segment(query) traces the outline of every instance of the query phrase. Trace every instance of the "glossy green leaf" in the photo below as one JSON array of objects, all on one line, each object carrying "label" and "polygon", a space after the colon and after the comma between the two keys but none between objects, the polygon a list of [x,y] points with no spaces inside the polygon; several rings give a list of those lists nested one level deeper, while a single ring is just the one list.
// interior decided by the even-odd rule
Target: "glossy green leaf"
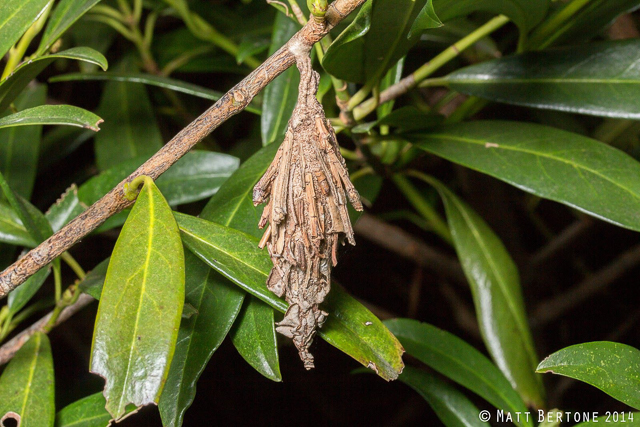
[{"label": "glossy green leaf", "polygon": [[515,55],[463,68],[449,75],[446,79],[452,89],[459,92],[501,102],[531,107],[610,117],[634,119],[640,118],[640,40],[627,40],[596,43]]},{"label": "glossy green leaf", "polygon": [[[284,137],[288,122],[297,101],[299,78],[299,71],[294,67],[290,67],[267,86],[264,92],[261,121],[261,133],[263,146],[275,142],[280,142]],[[300,27],[288,17],[279,13],[275,19],[271,46],[269,50],[269,56],[288,41],[297,31]]]},{"label": "glossy green leaf", "polygon": [[626,13],[631,13],[640,7],[640,0],[598,0],[590,2],[574,16],[561,28],[554,33],[552,37],[555,44],[570,42],[574,43],[579,40],[592,37],[602,32],[606,27],[611,25],[615,20],[619,16]]},{"label": "glossy green leaf", "polygon": [[[22,0],[20,1],[3,1],[0,5],[0,58],[4,57],[9,50],[21,37],[27,30],[41,15],[46,9],[49,0]],[[0,108],[1,113],[4,108]]]},{"label": "glossy green leaf", "polygon": [[110,258],[107,258],[92,269],[78,285],[80,290],[98,300],[101,298],[102,291],[106,276],[110,260]]},{"label": "glossy green leaf", "polygon": [[42,54],[53,45],[54,42],[76,21],[101,0],[60,0],[49,18],[39,46],[36,52],[38,56]]},{"label": "glossy green leaf", "polygon": [[538,366],[536,372],[557,374],[580,380],[598,388],[618,400],[636,409],[640,409],[640,350],[624,344],[604,341],[579,344],[567,347],[552,354],[543,360]]},{"label": "glossy green leaf", "polygon": [[439,181],[433,179],[429,182],[437,189],[444,203],[449,227],[457,254],[472,291],[479,327],[486,346],[496,364],[527,404],[539,407],[544,407],[544,390],[541,378],[534,374],[537,358],[526,314],[517,268],[500,240],[481,217]]},{"label": "glossy green leaf", "polygon": [[85,47],[76,47],[55,54],[45,55],[23,63],[16,68],[10,76],[0,83],[0,112],[5,111],[27,85],[45,68],[56,60],[63,58],[87,62],[95,64],[106,70],[108,65],[104,56],[95,50]]},{"label": "glossy green leaf", "polygon": [[280,371],[273,308],[253,297],[249,297],[246,302],[230,334],[233,344],[247,362],[264,376],[274,381],[283,381]]},{"label": "glossy green leaf", "polygon": [[[175,212],[182,234],[182,238],[187,247],[204,261],[243,289],[280,311],[284,313],[287,307],[287,303],[277,297],[266,288],[266,280],[272,265],[267,253],[257,248],[258,239],[236,230],[201,219]],[[375,371],[381,377],[388,380],[395,380],[404,367],[401,357],[403,350],[400,344],[395,338],[373,314],[348,294],[339,286],[334,284],[323,306],[326,311],[330,313],[328,320],[318,334],[328,342]]]},{"label": "glossy green leaf", "polygon": [[264,233],[257,227],[262,211],[262,207],[254,207],[252,200],[253,188],[269,166],[279,147],[280,143],[267,145],[242,164],[238,170],[221,186],[219,190],[209,201],[201,213],[200,217],[219,224],[226,225],[259,238]]},{"label": "glossy green leaf", "polygon": [[[203,199],[215,194],[222,184],[238,167],[239,160],[231,155],[197,150],[188,153],[157,179],[156,183],[170,205],[184,204]],[[148,158],[138,157],[133,159],[123,161],[84,183],[78,191],[78,199],[87,206],[95,202],[133,172],[140,165]]]},{"label": "glossy green leaf", "polygon": [[491,121],[474,121],[414,135],[407,137],[418,147],[444,158],[495,177],[533,194],[563,203],[596,217],[620,226],[640,231],[640,218],[637,214],[640,209],[640,164],[623,152],[589,138],[572,133],[530,123]]},{"label": "glossy green leaf", "polygon": [[[97,166],[102,171],[119,165],[124,161],[138,157],[150,157],[158,151],[163,145],[163,139],[159,129],[151,102],[144,86],[128,84],[124,82],[110,81],[105,84],[97,112],[105,121],[100,132],[95,136],[95,153]],[[119,71],[135,68],[131,59],[127,58],[119,66]]]},{"label": "glossy green leaf", "polygon": [[328,49],[322,63],[326,71],[339,78],[358,83],[374,83],[380,80],[389,69],[400,60],[419,39],[424,30],[442,25],[433,12],[430,0],[378,0],[366,2],[362,7],[353,21],[335,40]]},{"label": "glossy green leaf", "polygon": [[549,7],[549,0],[433,0],[434,9],[438,17],[444,22],[457,18],[469,15],[474,12],[481,11],[506,15],[520,28],[521,33],[526,33],[544,19],[547,14]]},{"label": "glossy green leaf", "polygon": [[16,113],[8,115],[0,119],[0,129],[5,128],[21,126],[46,125],[64,125],[88,128],[94,131],[99,131],[98,125],[103,121],[100,117],[88,111],[78,107],[67,105],[42,105],[35,107],[26,109]]},{"label": "glossy green leaf", "polygon": [[[163,88],[213,101],[217,101],[223,94],[220,92],[209,89],[190,83],[167,77],[152,75],[147,73],[131,72],[100,72],[96,73],[73,73],[65,74],[51,78],[48,82],[83,81],[97,81],[101,80],[143,84]],[[245,110],[259,115],[261,111],[257,106],[249,105]]]},{"label": "glossy green leaf", "polygon": [[0,173],[0,190],[16,215],[19,220],[31,237],[33,242],[40,243],[53,234],[50,224],[39,210],[29,202],[20,196],[16,194],[8,184],[2,173]]},{"label": "glossy green leaf", "polygon": [[65,407],[56,414],[55,427],[100,427],[109,425],[112,418],[110,414],[105,410],[106,401],[102,393],[98,392],[72,403]]},{"label": "glossy green leaf", "polygon": [[411,387],[424,398],[436,413],[438,417],[446,427],[458,427],[489,426],[488,423],[480,421],[479,416],[479,409],[464,396],[461,392],[432,374],[409,366],[408,365],[398,379]]},{"label": "glossy green leaf", "polygon": [[[601,427],[605,422],[605,425],[612,425],[618,427],[640,427],[640,412],[621,412],[616,415],[612,413],[610,417],[608,414],[599,414],[597,420],[593,420],[581,423],[575,425],[575,427]],[[618,418],[617,423],[613,418]]]},{"label": "glossy green leaf", "polygon": [[[407,353],[421,361],[440,373],[477,394],[499,409],[513,413],[526,411],[526,407],[523,401],[500,370],[486,357],[473,347],[461,339],[450,333],[428,324],[409,319],[393,319],[383,322],[401,342]],[[524,420],[518,425],[529,426],[533,424]]]},{"label": "glossy green leaf", "polygon": [[175,352],[169,373],[159,404],[160,413],[165,426],[173,427],[182,425],[184,414],[195,398],[197,381],[213,354],[218,348],[226,336],[240,311],[245,293],[224,279],[190,252],[185,251],[186,285],[185,302],[192,305],[197,311],[192,317],[182,320]]},{"label": "glossy green leaf", "polygon": [[6,243],[14,245],[32,247],[36,246],[36,243],[24,226],[21,220],[12,208],[3,204],[0,204],[0,241]]},{"label": "glossy green leaf", "polygon": [[116,420],[122,417],[128,404],[139,406],[158,402],[167,376],[175,348],[184,300],[185,280],[183,247],[171,209],[151,179],[147,178],[130,215],[121,232],[111,257],[97,315],[92,348],[91,371],[103,377],[106,381],[104,392],[107,402],[106,408]]},{"label": "glossy green leaf", "polygon": [[78,190],[76,185],[72,184],[67,190],[48,210],[45,214],[45,218],[49,221],[54,232],[59,230],[71,220],[84,211],[85,207],[80,201],[78,197]]},{"label": "glossy green leaf", "polygon": [[[26,199],[30,199],[38,167],[38,157],[40,149],[42,134],[42,126],[10,128],[0,130],[0,169],[11,187],[17,193]],[[46,99],[47,89],[45,85],[36,84],[28,87],[14,100],[14,106],[20,111],[43,104]]]},{"label": "glossy green leaf", "polygon": [[10,292],[7,299],[7,306],[8,304],[10,314],[15,314],[23,308],[31,299],[40,288],[50,273],[51,269],[49,266],[42,268],[32,275],[21,285]]},{"label": "glossy green leaf", "polygon": [[36,332],[16,354],[5,369],[0,378],[0,420],[14,419],[20,427],[41,427],[48,426],[53,427],[55,414],[54,397],[54,371],[50,345],[48,337],[43,332]]}]

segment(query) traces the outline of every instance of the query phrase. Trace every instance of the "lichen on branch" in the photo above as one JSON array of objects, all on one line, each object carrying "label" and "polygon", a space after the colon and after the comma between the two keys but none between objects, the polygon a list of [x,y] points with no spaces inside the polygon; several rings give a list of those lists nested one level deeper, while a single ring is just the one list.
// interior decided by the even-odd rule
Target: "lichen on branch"
[{"label": "lichen on branch", "polygon": [[336,266],[338,245],[345,239],[355,246],[354,234],[347,210],[347,199],[356,210],[363,210],[358,192],[350,181],[345,162],[340,153],[334,130],[326,118],[322,107],[316,97],[320,75],[312,69],[309,45],[292,50],[301,77],[297,103],[290,119],[285,137],[272,163],[254,189],[253,200],[255,205],[267,203],[259,223],[261,229],[269,223],[260,244],[261,249],[266,246],[274,265],[267,280],[267,287],[278,296],[283,296],[290,305],[283,320],[277,324],[277,331],[292,339],[307,370],[314,367],[313,357],[309,350],[317,329],[322,326],[328,314],[319,308],[330,289],[332,266]]}]

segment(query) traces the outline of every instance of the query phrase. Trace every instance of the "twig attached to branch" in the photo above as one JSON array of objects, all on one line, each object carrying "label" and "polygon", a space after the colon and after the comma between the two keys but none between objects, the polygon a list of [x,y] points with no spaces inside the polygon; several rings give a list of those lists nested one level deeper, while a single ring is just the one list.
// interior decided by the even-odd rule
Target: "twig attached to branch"
[{"label": "twig attached to branch", "polygon": [[0,298],[4,297],[28,278],[72,246],[113,215],[130,206],[133,202],[124,197],[123,186],[138,176],[146,175],[155,180],[199,142],[229,118],[243,110],[260,90],[294,63],[294,53],[317,42],[345,17],[366,0],[336,0],[331,4],[322,24],[312,19],[282,47],[199,117],[181,131],[150,159],[103,197],[59,231],[9,267],[0,274]]}]

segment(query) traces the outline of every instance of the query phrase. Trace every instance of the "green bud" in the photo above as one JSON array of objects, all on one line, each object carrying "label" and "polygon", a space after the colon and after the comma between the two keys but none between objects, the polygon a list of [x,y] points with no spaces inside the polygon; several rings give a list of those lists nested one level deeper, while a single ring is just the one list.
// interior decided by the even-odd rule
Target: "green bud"
[{"label": "green bud", "polygon": [[310,11],[316,20],[320,22],[324,20],[325,15],[328,9],[328,4],[327,0],[307,0],[307,4]]}]

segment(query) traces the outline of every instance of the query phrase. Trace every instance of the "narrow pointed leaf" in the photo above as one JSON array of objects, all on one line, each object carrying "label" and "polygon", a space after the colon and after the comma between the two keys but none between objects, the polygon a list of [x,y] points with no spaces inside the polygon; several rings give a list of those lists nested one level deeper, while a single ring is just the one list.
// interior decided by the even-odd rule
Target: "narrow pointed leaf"
[{"label": "narrow pointed leaf", "polygon": [[530,107],[609,117],[633,119],[640,119],[640,44],[640,40],[631,40],[603,42],[521,54],[484,62],[459,70],[446,77],[450,87],[459,92],[491,100]]},{"label": "narrow pointed leaf", "polygon": [[[210,266],[221,273],[243,289],[280,311],[284,313],[288,304],[266,289],[266,280],[272,265],[267,253],[257,248],[258,239],[244,233],[201,219],[182,214],[175,213],[185,245]],[[339,286],[334,284],[326,300],[323,308],[330,313],[328,320],[319,332],[319,336],[365,365],[375,370],[378,375],[387,380],[395,380],[404,367],[401,357],[403,350],[401,345],[395,338],[373,314],[348,294]]]},{"label": "narrow pointed leaf", "polygon": [[408,365],[398,379],[408,385],[421,395],[433,409],[446,427],[464,427],[489,426],[489,424],[480,420],[478,416],[480,410],[464,396],[461,392],[432,374],[409,366]]},{"label": "narrow pointed leaf", "polygon": [[176,224],[169,206],[151,179],[146,179],[132,211],[120,234],[111,257],[97,315],[92,348],[91,371],[103,377],[106,382],[104,392],[107,402],[106,408],[115,419],[121,419],[128,404],[139,406],[158,402],[167,376],[175,348],[184,300],[184,289],[185,279],[183,250]]},{"label": "narrow pointed leaf", "polygon": [[50,345],[48,337],[43,332],[36,332],[17,353],[5,369],[0,378],[0,420],[13,419],[22,427],[33,427],[48,426],[53,427],[55,414],[54,397],[54,371]]},{"label": "narrow pointed leaf", "polygon": [[[219,100],[223,93],[209,89],[190,83],[167,77],[152,75],[146,73],[128,72],[101,72],[97,73],[71,73],[53,77],[48,82],[83,81],[97,81],[101,80],[143,84],[163,88],[213,101]],[[257,114],[261,114],[260,108],[250,104],[245,110]]]},{"label": "narrow pointed leaf", "polygon": [[637,214],[640,209],[640,164],[622,151],[580,135],[530,123],[491,121],[475,121],[413,135],[408,137],[417,147],[452,161],[495,177],[533,194],[563,203],[596,217],[623,227],[640,231],[640,218]]},{"label": "narrow pointed leaf", "polygon": [[[380,82],[380,92],[397,83],[401,80],[404,67],[405,58],[403,57],[392,67],[390,68]],[[395,99],[390,101],[382,104],[377,107],[377,116],[378,120],[382,119],[393,111],[393,108],[395,104]]]},{"label": "narrow pointed leaf", "polygon": [[107,70],[107,62],[104,56],[100,53],[90,48],[84,47],[76,47],[55,54],[45,55],[23,63],[16,68],[13,73],[0,83],[0,113],[5,111],[13,101],[32,80],[46,67],[58,59],[70,59],[92,63],[100,66],[103,70]]},{"label": "narrow pointed leaf", "polygon": [[103,121],[100,117],[88,111],[78,107],[67,105],[41,105],[43,106],[34,107],[0,118],[0,129],[19,126],[48,125],[66,125],[87,128],[95,131],[99,130],[98,125]]},{"label": "narrow pointed leaf", "polygon": [[60,0],[49,18],[39,46],[35,55],[40,55],[50,48],[57,39],[75,22],[90,9],[101,0]]},{"label": "narrow pointed leaf", "polygon": [[109,425],[112,418],[105,408],[106,401],[102,393],[98,392],[72,403],[65,407],[56,414],[55,427],[100,427]]},{"label": "narrow pointed leaf", "polygon": [[282,381],[279,364],[279,359],[274,321],[274,312],[273,308],[251,296],[245,303],[237,321],[234,325],[230,335],[233,343],[245,360],[261,374],[274,381]]},{"label": "narrow pointed leaf", "polygon": [[[32,192],[38,168],[38,160],[42,136],[42,126],[31,126],[29,127],[9,128],[0,130],[0,170],[11,187],[17,193],[26,199],[30,199]],[[46,100],[47,89],[45,85],[38,84],[28,87],[15,99],[14,106],[20,111],[43,104]]]},{"label": "narrow pointed leaf", "polygon": [[558,351],[544,359],[538,366],[536,372],[557,374],[580,380],[598,388],[618,400],[636,409],[640,409],[640,350],[624,344],[602,341],[585,343],[571,346]]},{"label": "narrow pointed leaf", "polygon": [[449,225],[455,248],[472,291],[478,322],[485,344],[495,363],[522,397],[527,404],[539,407],[544,407],[544,391],[541,378],[535,374],[535,367],[538,360],[527,319],[517,268],[502,243],[480,216],[441,183],[433,179],[430,183],[436,188],[443,200]]},{"label": "narrow pointed leaf", "polygon": [[[283,139],[289,119],[297,101],[299,78],[299,71],[294,67],[290,67],[266,87],[263,100],[261,122],[261,132],[263,146],[275,142],[279,142]],[[279,13],[275,20],[271,46],[269,50],[269,56],[273,53],[291,38],[299,30],[299,25],[283,14]]]},{"label": "narrow pointed leaf", "polygon": [[[408,353],[443,375],[474,392],[499,409],[513,413],[526,411],[526,405],[499,369],[485,356],[466,342],[452,334],[428,324],[409,319],[394,319],[383,322],[400,341]],[[532,425],[524,420],[517,425],[526,426]]]},{"label": "narrow pointed leaf", "polygon": [[[20,1],[3,1],[0,5],[0,58],[4,57],[9,50],[21,37],[27,30],[41,15],[45,10],[49,0],[22,0]],[[0,108],[0,112],[2,112],[3,108]]]},{"label": "narrow pointed leaf", "polygon": [[398,62],[419,39],[423,31],[430,28],[435,28],[442,25],[435,15],[430,0],[378,0],[365,3],[352,23],[336,39],[327,51],[322,63],[325,70],[337,77],[350,81],[361,83],[373,83],[381,79],[390,67]]},{"label": "narrow pointed leaf", "polygon": [[175,353],[163,392],[158,405],[164,425],[170,427],[182,426],[184,414],[195,398],[197,381],[209,360],[225,338],[240,311],[245,293],[227,281],[187,250],[185,254],[186,286],[185,302],[192,305],[198,312],[188,319],[183,319],[181,323]]}]

